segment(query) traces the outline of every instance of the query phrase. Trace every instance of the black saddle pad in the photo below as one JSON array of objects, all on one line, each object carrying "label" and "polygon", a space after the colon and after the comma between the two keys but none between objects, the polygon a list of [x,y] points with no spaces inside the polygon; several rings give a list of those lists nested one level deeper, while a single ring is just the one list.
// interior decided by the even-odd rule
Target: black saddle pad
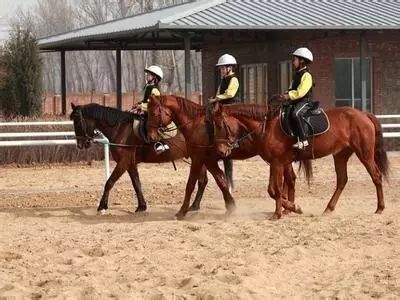
[{"label": "black saddle pad", "polygon": [[[324,110],[319,106],[319,102],[311,102],[308,111],[305,113],[303,121],[307,124],[308,134],[309,137],[320,135],[328,131],[330,127],[330,123],[328,118]],[[282,129],[286,135],[295,137],[296,135],[295,125],[292,120],[289,110],[290,110],[290,106],[285,106],[281,108],[280,119],[280,124]]]}]

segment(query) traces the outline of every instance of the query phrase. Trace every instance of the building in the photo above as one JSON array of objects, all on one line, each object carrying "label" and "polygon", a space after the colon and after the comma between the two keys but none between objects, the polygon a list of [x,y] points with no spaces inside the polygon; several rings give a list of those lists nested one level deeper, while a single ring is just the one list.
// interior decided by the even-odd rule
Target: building
[{"label": "building", "polygon": [[[190,57],[190,49],[202,51],[203,100],[215,94],[218,78],[215,63],[220,55],[227,52],[234,55],[239,62],[238,71],[240,75],[242,100],[251,103],[265,103],[271,95],[284,91],[288,86],[291,76],[290,53],[298,47],[307,46],[314,52],[315,60],[312,69],[315,83],[314,98],[327,107],[348,105],[378,113],[400,112],[400,62],[400,1],[384,0],[253,0],[200,0],[187,3],[80,29],[39,40],[39,45],[43,51],[61,51],[61,60],[65,65],[65,50],[117,50],[117,73],[120,78],[120,51],[142,49],[184,49],[187,62]],[[190,88],[190,65],[186,63],[186,93]],[[121,95],[120,88],[117,83],[117,94]],[[66,109],[65,95],[62,106]]]}]

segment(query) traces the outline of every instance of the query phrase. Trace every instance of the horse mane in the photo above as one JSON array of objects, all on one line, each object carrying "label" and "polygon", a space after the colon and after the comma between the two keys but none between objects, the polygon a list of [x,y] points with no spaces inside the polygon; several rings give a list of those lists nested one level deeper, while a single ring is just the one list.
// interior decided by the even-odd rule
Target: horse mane
[{"label": "horse mane", "polygon": [[199,117],[204,116],[206,112],[206,108],[202,105],[196,103],[187,99],[183,98],[184,97],[175,96],[181,108],[191,119],[195,119]]},{"label": "horse mane", "polygon": [[224,105],[223,108],[225,112],[226,112],[234,117],[246,117],[254,119],[261,121],[268,115],[269,110],[267,105],[247,104],[231,104],[229,105]]},{"label": "horse mane", "polygon": [[136,119],[140,119],[138,115],[130,112],[122,111],[118,109],[110,107],[103,106],[95,103],[90,103],[92,104],[85,105],[81,107],[82,113],[84,117],[91,118],[100,121],[104,121],[108,123],[112,127],[116,126],[119,123],[127,123],[132,122]]}]

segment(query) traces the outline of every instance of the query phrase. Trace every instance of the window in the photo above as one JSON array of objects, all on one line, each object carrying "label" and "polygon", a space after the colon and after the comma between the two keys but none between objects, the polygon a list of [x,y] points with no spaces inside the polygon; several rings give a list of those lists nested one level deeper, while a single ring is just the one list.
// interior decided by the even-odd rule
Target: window
[{"label": "window", "polygon": [[[336,106],[350,106],[362,110],[363,107],[361,99],[361,81],[360,58],[335,58],[336,72]],[[371,111],[371,61],[368,57],[366,60],[365,58],[367,72],[366,85],[366,99],[365,108],[367,111]]]},{"label": "window", "polygon": [[283,61],[279,63],[280,85],[280,90],[282,93],[288,90],[291,82],[292,80],[293,74],[292,69],[292,65],[291,61]]},{"label": "window", "polygon": [[241,98],[243,102],[254,104],[266,104],[268,97],[268,73],[267,64],[250,64],[248,65],[242,65],[240,69],[240,74]]}]

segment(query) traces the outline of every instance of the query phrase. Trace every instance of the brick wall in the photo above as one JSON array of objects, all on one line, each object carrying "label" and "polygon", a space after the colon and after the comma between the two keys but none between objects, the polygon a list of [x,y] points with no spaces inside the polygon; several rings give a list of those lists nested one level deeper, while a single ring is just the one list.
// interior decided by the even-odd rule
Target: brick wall
[{"label": "brick wall", "polygon": [[[206,99],[214,94],[216,89],[215,82],[215,64],[219,56],[226,52],[235,56],[240,64],[263,63],[268,63],[269,88],[268,96],[279,93],[279,83],[278,62],[290,59],[290,55],[297,47],[306,46],[310,48],[314,54],[315,60],[311,68],[316,86],[314,90],[314,98],[320,101],[324,107],[331,107],[335,105],[335,57],[360,57],[360,34],[356,32],[333,31],[329,32],[307,31],[288,31],[272,33],[242,32],[235,31],[216,36],[206,36],[206,46],[203,50],[202,60],[203,70],[203,94]],[[375,113],[400,113],[400,85],[400,35],[398,31],[374,31],[366,33],[367,47],[367,56],[372,58],[372,92],[373,109]]]},{"label": "brick wall", "polygon": [[[67,114],[71,113],[71,103],[82,105],[92,103],[97,103],[105,106],[116,107],[116,93],[102,93],[100,94],[67,94]],[[47,95],[43,100],[43,113],[47,115],[60,115],[62,111],[61,108],[61,95],[57,94],[58,95]],[[129,93],[124,93],[122,96],[122,110],[130,110],[133,105],[143,99],[143,92],[131,92]],[[197,103],[201,103],[202,95],[200,92],[194,92],[190,95],[189,99]],[[184,96],[183,92],[178,93],[174,93],[173,95]]]}]

